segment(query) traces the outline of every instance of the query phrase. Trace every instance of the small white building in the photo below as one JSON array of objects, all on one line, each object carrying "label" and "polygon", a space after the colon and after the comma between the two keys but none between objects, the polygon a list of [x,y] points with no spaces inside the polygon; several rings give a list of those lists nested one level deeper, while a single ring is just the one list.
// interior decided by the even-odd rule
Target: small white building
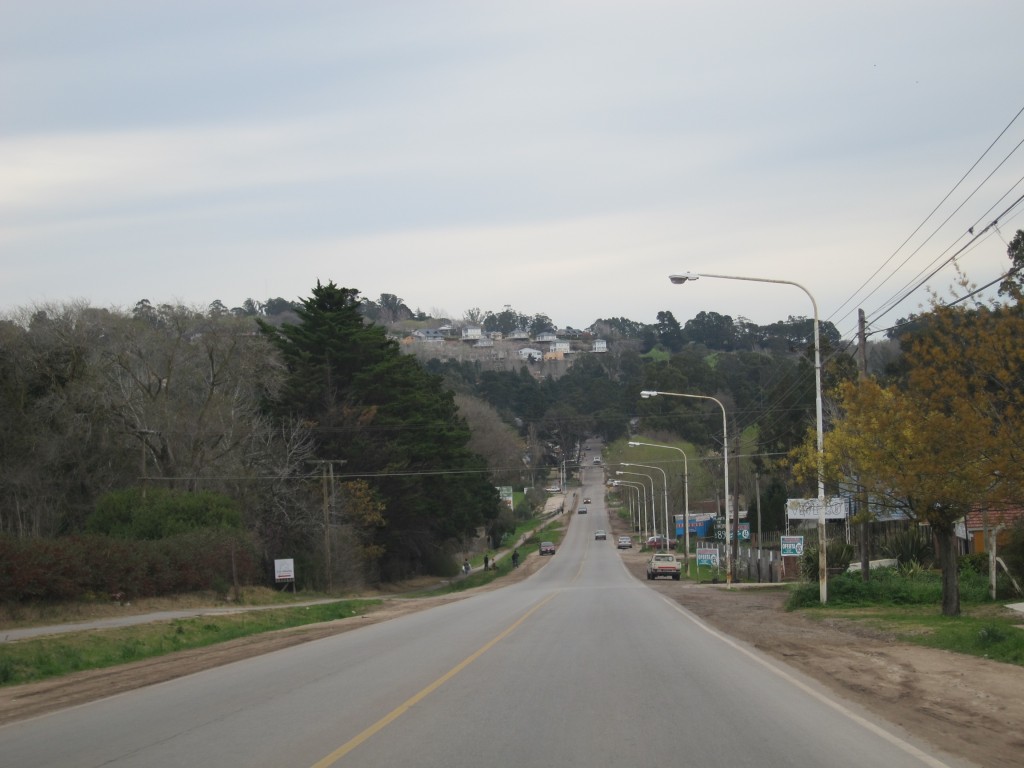
[{"label": "small white building", "polygon": [[544,351],[534,348],[525,347],[518,350],[518,355],[521,360],[539,360],[543,359]]},{"label": "small white building", "polygon": [[462,341],[477,341],[481,339],[483,335],[481,327],[474,327],[470,326],[465,328],[462,330],[461,337]]},{"label": "small white building", "polygon": [[533,340],[537,343],[552,343],[557,341],[557,335],[552,332],[542,332],[537,335]]},{"label": "small white building", "polygon": [[608,351],[607,344],[606,340],[600,339],[595,339],[592,344],[591,351],[595,353],[605,353]]}]

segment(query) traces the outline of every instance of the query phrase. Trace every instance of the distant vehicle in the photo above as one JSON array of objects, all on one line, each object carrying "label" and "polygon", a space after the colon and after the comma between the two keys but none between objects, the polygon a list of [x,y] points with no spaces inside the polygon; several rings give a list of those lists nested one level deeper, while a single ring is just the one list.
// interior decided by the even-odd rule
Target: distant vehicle
[{"label": "distant vehicle", "polygon": [[578,510],[578,514],[587,514],[589,509],[585,506],[581,506]]},{"label": "distant vehicle", "polygon": [[648,548],[657,550],[660,549],[673,549],[675,542],[667,539],[661,535],[648,537],[646,544]]},{"label": "distant vehicle", "polygon": [[561,492],[561,488],[556,486],[555,487],[551,487],[545,488],[545,491],[549,493],[557,493]]},{"label": "distant vehicle", "polygon": [[595,540],[607,540],[607,532],[601,529],[595,531],[594,536]]},{"label": "distant vehicle", "polygon": [[680,580],[681,574],[681,565],[675,556],[671,554],[654,554],[647,565],[646,572],[648,580],[653,580],[661,576],[668,576],[675,580]]},{"label": "distant vehicle", "polygon": [[552,542],[546,541],[545,542],[541,542],[539,552],[540,556],[549,555],[554,555],[556,551],[555,545]]},{"label": "distant vehicle", "polygon": [[588,497],[586,498],[584,498],[583,502],[584,504],[588,504],[592,503],[590,498]]},{"label": "distant vehicle", "polygon": [[596,465],[600,465],[601,463],[601,458],[596,456],[593,460],[593,464]]},{"label": "distant vehicle", "polygon": [[623,549],[632,548],[633,545],[632,538],[628,536],[619,536],[617,542],[617,549]]}]

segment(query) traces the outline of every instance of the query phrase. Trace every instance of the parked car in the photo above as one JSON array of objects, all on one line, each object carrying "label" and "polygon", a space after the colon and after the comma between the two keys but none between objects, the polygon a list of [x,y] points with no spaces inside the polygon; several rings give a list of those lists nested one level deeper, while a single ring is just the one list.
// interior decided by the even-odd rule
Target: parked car
[{"label": "parked car", "polygon": [[607,535],[606,531],[601,529],[597,529],[594,534],[595,540],[607,540]]},{"label": "parked car", "polygon": [[673,549],[675,546],[675,541],[669,540],[664,536],[660,535],[652,536],[647,539],[646,546],[651,549]]},{"label": "parked car", "polygon": [[554,555],[556,551],[555,545],[551,542],[545,541],[540,544],[539,554],[542,556],[547,555]]},{"label": "parked car", "polygon": [[633,545],[632,538],[628,536],[619,536],[617,542],[617,548],[620,549],[632,548]]}]

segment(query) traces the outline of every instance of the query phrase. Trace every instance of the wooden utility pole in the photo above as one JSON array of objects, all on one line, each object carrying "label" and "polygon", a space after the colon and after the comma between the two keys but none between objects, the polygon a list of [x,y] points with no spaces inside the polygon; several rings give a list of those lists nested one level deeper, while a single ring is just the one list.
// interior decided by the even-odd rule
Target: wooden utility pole
[{"label": "wooden utility pole", "polygon": [[[858,494],[860,503],[859,507],[860,523],[859,527],[860,539],[860,556],[862,581],[867,582],[870,577],[870,551],[869,547],[870,523],[870,517],[868,501],[866,492],[861,488]],[[858,309],[858,345],[859,381],[867,380],[866,323],[864,309]]]},{"label": "wooden utility pole", "polygon": [[315,460],[310,463],[320,464],[322,468],[322,485],[324,529],[324,551],[325,585],[326,590],[329,594],[333,588],[333,579],[330,537],[331,525],[331,510],[334,505],[334,475],[333,468],[334,464],[344,465],[346,460]]}]

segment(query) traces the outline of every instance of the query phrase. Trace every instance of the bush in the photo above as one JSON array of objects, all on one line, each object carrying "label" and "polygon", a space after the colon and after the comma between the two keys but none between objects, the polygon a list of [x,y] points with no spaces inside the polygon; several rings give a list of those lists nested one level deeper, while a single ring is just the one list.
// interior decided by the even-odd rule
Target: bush
[{"label": "bush", "polygon": [[[840,540],[829,540],[826,546],[826,557],[828,570],[846,571],[853,559],[855,552],[853,545]],[[817,581],[819,574],[819,564],[818,549],[816,545],[806,548],[800,562],[800,569],[802,577],[809,581]]]},{"label": "bush", "polygon": [[907,529],[898,533],[886,542],[881,548],[882,553],[889,558],[895,558],[902,567],[915,563],[925,569],[933,567],[935,560],[934,548],[930,537],[916,529]]}]

